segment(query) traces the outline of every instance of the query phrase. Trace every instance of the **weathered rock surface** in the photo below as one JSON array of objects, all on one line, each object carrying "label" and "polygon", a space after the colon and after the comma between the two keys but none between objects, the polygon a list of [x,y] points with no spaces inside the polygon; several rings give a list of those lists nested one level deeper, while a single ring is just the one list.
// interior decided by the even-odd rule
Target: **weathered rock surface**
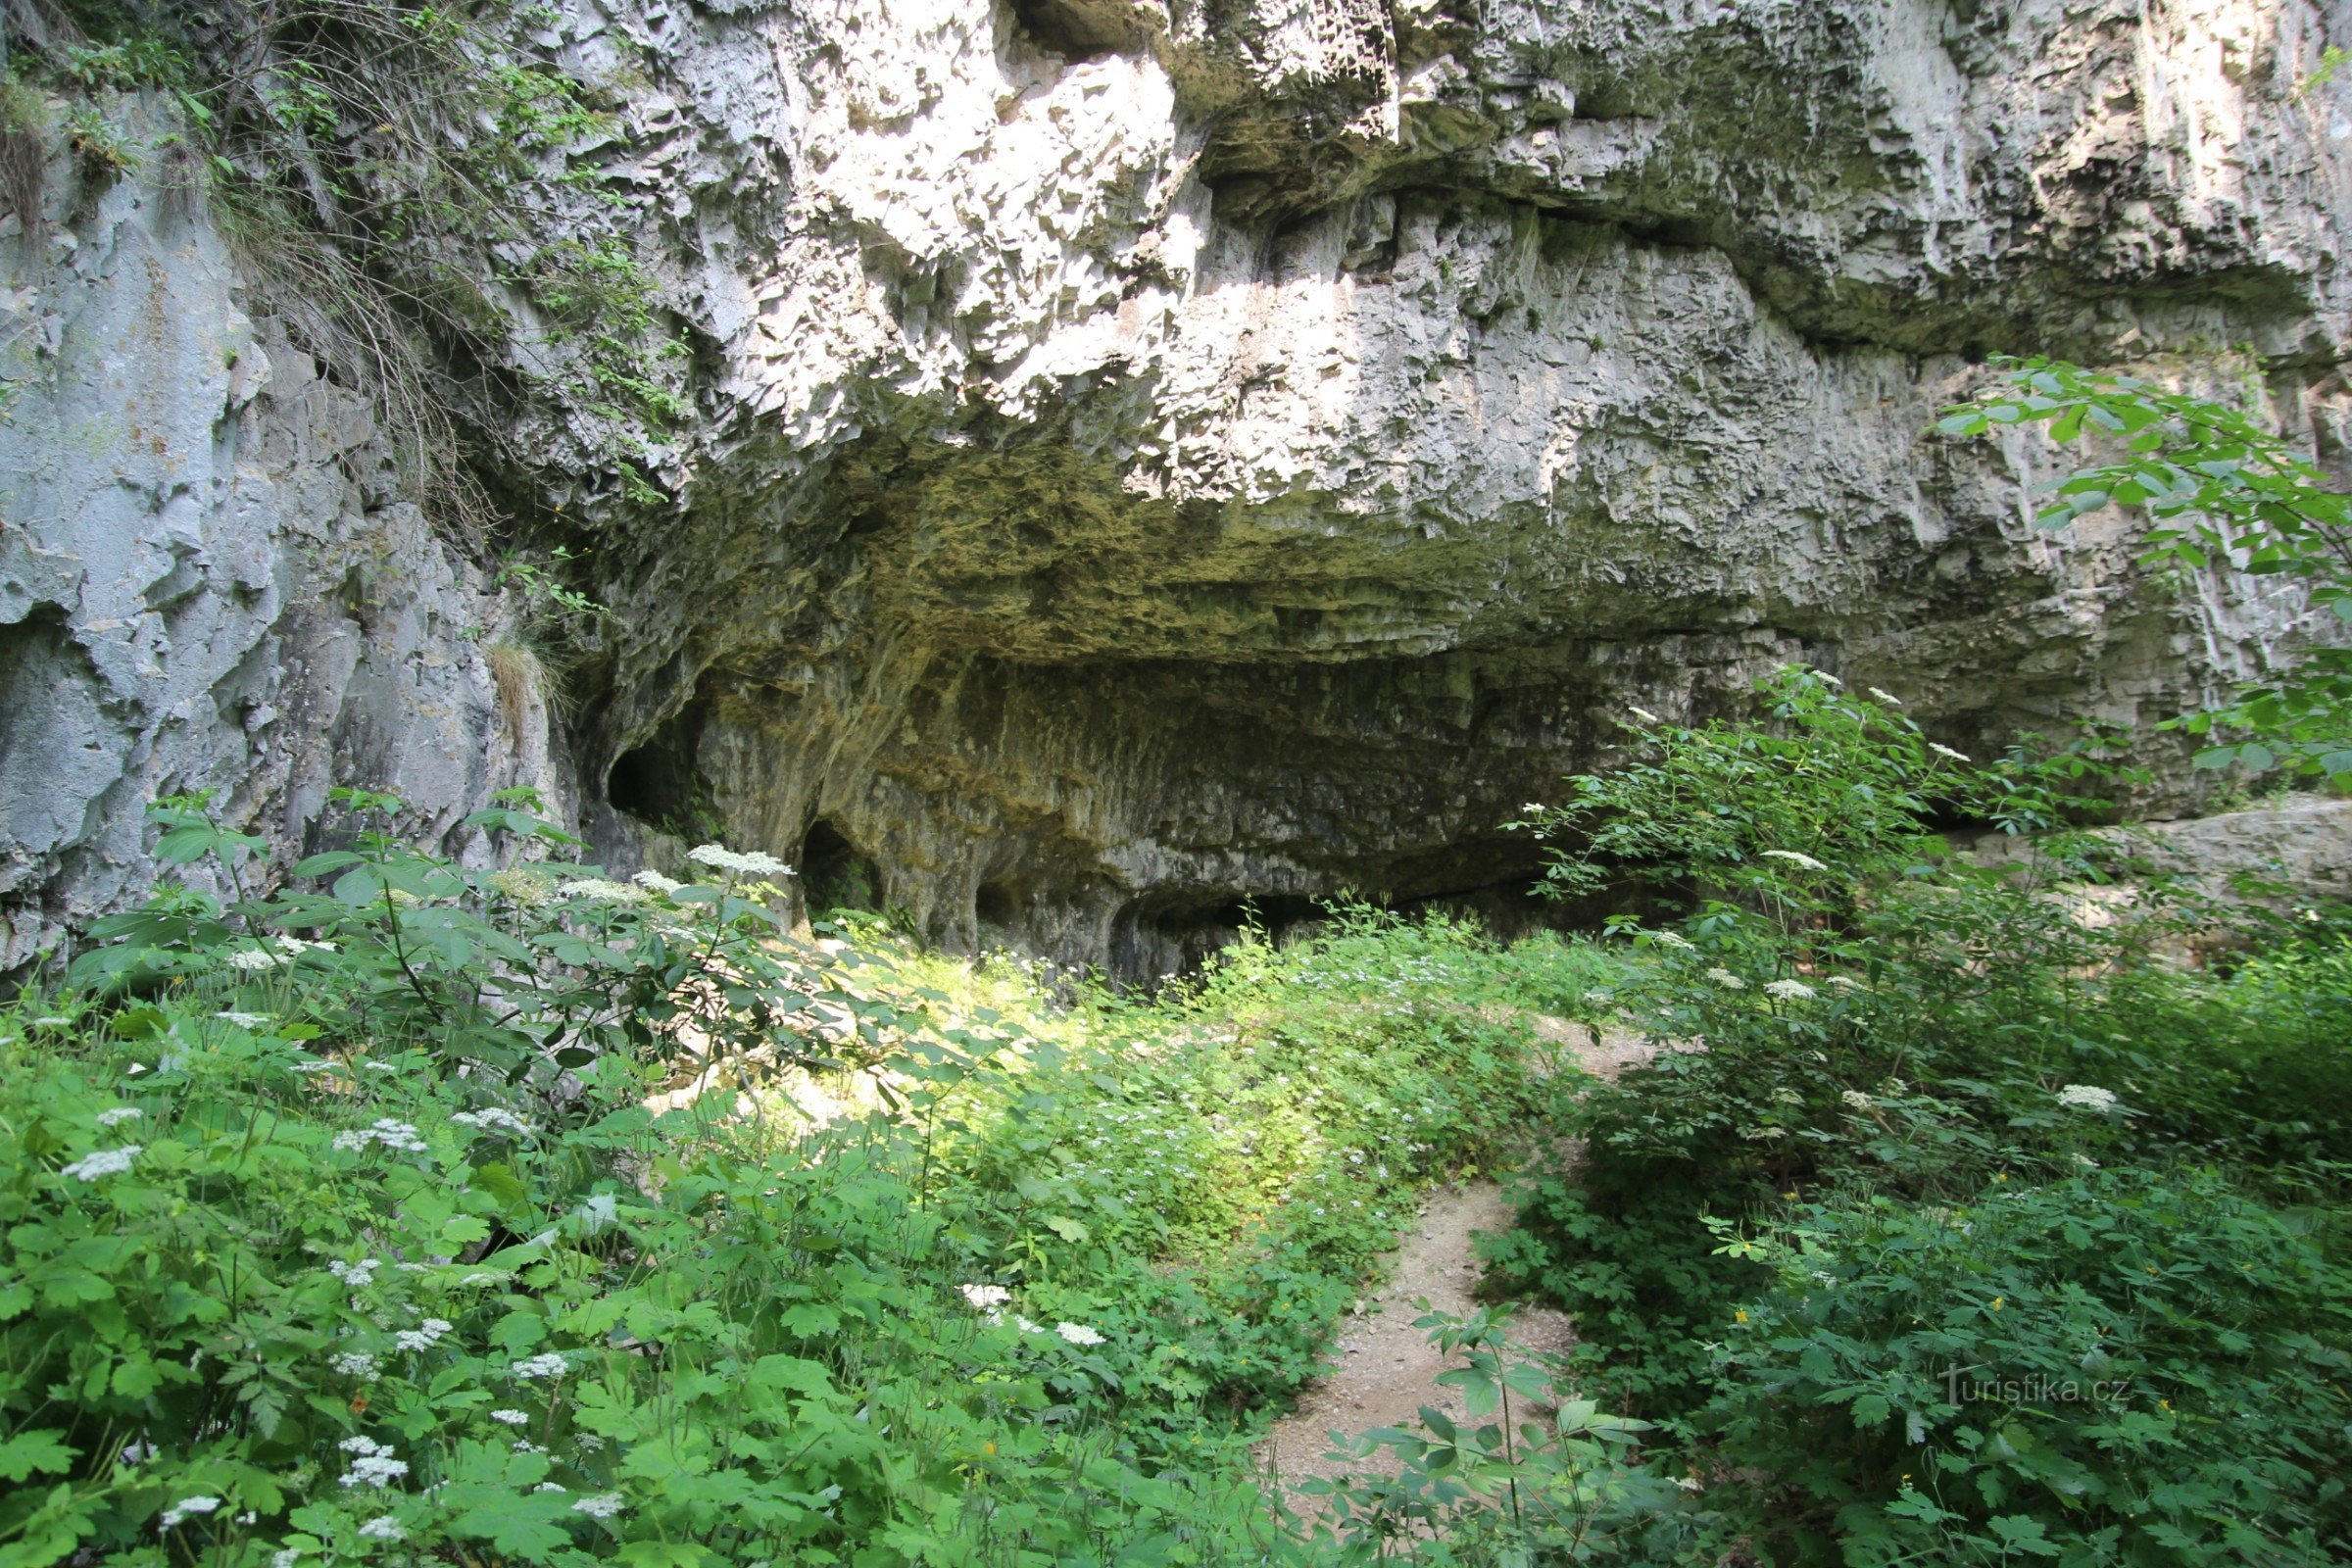
[{"label": "weathered rock surface", "polygon": [[[1605,754],[1622,705],[1704,712],[1773,662],[1795,658],[1902,694],[1942,738],[1970,749],[2071,714],[2152,721],[2292,649],[2300,606],[2246,579],[2157,585],[2136,574],[2123,522],[2054,540],[2029,523],[2046,450],[1945,443],[1923,433],[1982,352],[2053,350],[2215,384],[2245,375],[2289,430],[2341,460],[2352,86],[2301,87],[2328,41],[2352,41],[2352,6],[2309,0],[1653,0],[1164,5],[1155,0],[837,0],[798,6],[570,2],[538,41],[583,78],[628,83],[622,128],[573,155],[605,181],[695,349],[679,379],[699,417],[650,459],[671,506],[633,507],[564,398],[479,412],[539,461],[517,476],[594,535],[594,591],[619,612],[575,675],[581,812],[615,862],[665,853],[664,824],[839,867],[854,856],[935,937],[1016,939],[1139,974],[1165,969],[1232,920],[1234,906],[1354,888],[1419,898],[1520,885],[1530,864],[1497,824]],[[490,745],[484,680],[424,597],[415,646],[452,660],[441,718],[363,705],[383,746]],[[88,762],[84,838],[117,831],[147,773],[110,741]],[[82,734],[122,688],[77,672],[33,726]],[[226,417],[205,374],[161,365],[193,417],[261,437],[275,405]],[[564,349],[513,300],[516,368],[560,366]],[[27,610],[28,660],[83,659]],[[503,769],[471,756],[444,792],[459,801]],[[70,874],[42,850],[18,884]],[[293,679],[256,634],[252,667]]]},{"label": "weathered rock surface", "polygon": [[268,336],[238,308],[236,269],[204,212],[147,182],[120,183],[36,252],[0,242],[0,367],[10,397],[0,430],[0,973],[22,966],[77,923],[143,894],[156,876],[143,810],[158,796],[211,789],[228,819],[267,836],[284,858],[316,844],[333,783],[376,780],[417,804],[408,827],[444,836],[492,790],[518,782],[556,791],[543,697],[512,684],[503,705],[485,654],[512,617],[396,489],[365,400],[321,377],[310,358]]}]

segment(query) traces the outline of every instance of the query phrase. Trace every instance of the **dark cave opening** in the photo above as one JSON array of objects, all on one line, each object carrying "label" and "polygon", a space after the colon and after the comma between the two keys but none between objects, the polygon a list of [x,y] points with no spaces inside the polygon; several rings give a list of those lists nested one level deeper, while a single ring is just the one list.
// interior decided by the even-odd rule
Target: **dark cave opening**
[{"label": "dark cave opening", "polygon": [[812,911],[841,908],[874,911],[882,908],[880,876],[873,862],[832,822],[818,817],[807,830],[796,865],[808,907]]},{"label": "dark cave opening", "polygon": [[710,790],[697,763],[705,717],[699,705],[690,705],[661,726],[646,742],[619,756],[607,774],[607,800],[616,808],[667,834],[694,842],[715,841],[725,837]]},{"label": "dark cave opening", "polygon": [[1026,902],[1012,887],[993,881],[981,885],[976,891],[974,910],[976,922],[981,925],[1010,930],[1019,927]]}]

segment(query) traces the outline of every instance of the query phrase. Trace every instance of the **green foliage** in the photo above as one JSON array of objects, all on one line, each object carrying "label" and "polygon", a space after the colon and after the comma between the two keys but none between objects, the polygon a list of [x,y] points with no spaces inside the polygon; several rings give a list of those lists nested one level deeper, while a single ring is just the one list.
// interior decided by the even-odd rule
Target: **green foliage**
[{"label": "green foliage", "polygon": [[[2038,759],[2021,751],[1984,769],[1928,741],[1886,702],[1849,694],[1819,673],[1788,669],[1765,685],[1769,728],[1719,721],[1694,729],[1641,723],[1639,760],[1614,775],[1575,779],[1570,801],[1532,819],[1539,831],[1570,840],[1550,868],[1552,885],[1582,891],[1616,873],[1652,882],[1683,921],[1663,930],[1617,922],[1647,963],[1597,1003],[1655,1040],[1690,1043],[1580,1101],[1566,1125],[1588,1142],[1584,1171],[1537,1179],[1520,1231],[1490,1252],[1510,1277],[1567,1302],[1581,1323],[1579,1355],[1620,1394],[1671,1414],[1703,1396],[1710,1375],[1702,1342],[1757,1281],[1753,1266],[1719,1254],[1692,1214],[1755,1215],[1787,1192],[1859,1161],[1880,1179],[1922,1194],[2033,1152],[2007,1135],[2040,1096],[2048,1067],[2032,1059],[2068,1006],[2058,976],[2108,957],[2113,946],[2042,893],[2049,874],[2094,872],[2098,852],[2089,840],[2052,840],[2023,877],[1974,871],[1946,856],[1928,825],[1940,813],[1969,813],[2023,829],[2054,825],[2098,761],[2084,751]],[[1948,1101],[1908,1083],[1949,1070],[1969,1076],[1972,1092]],[[1872,1115],[1856,1122],[1853,1096],[1868,1100]]]},{"label": "green foliage", "polygon": [[1340,1562],[1374,1561],[1418,1544],[1412,1560],[1437,1568],[1550,1562],[1663,1562],[1683,1559],[1697,1546],[1710,1520],[1692,1505],[1683,1487],[1643,1463],[1638,1447],[1649,1423],[1603,1413],[1592,1399],[1563,1397],[1544,1366],[1507,1357],[1508,1314],[1485,1308],[1464,1319],[1427,1310],[1416,1323],[1446,1354],[1462,1362],[1438,1380],[1462,1392],[1465,1422],[1425,1405],[1414,1428],[1376,1428],[1329,1457],[1362,1464],[1386,1449],[1396,1455],[1398,1473],[1303,1483],[1298,1491],[1327,1500],[1316,1536],[1341,1546]]},{"label": "green foliage", "polygon": [[559,573],[577,560],[568,547],[558,546],[547,552],[547,565],[518,552],[511,552],[501,564],[494,585],[519,591],[526,614],[563,625],[612,619],[612,610],[584,592],[567,585]]},{"label": "green foliage", "polygon": [[1512,1125],[1561,1093],[1533,1075],[1523,1006],[1553,1006],[1602,966],[1555,941],[1499,948],[1460,925],[1352,910],[1304,944],[1248,947],[1186,996],[1149,1004],[1082,988],[1061,1005],[1028,966],[959,969],[837,926],[807,937],[777,923],[774,861],[706,846],[691,855],[709,882],[616,881],[554,858],[574,847],[517,795],[467,821],[476,846],[522,852],[505,870],[480,870],[385,833],[395,801],[340,790],[342,847],[278,871],[190,796],[156,807],[157,856],[187,878],[101,929],[61,1000],[26,995],[0,1018],[0,1562],[38,1566],[93,1550],[126,1564],[455,1560],[487,1563],[1271,1563],[1309,1555],[1257,1487],[1247,1451],[1255,1413],[1298,1387],[1429,1177],[1489,1164]]},{"label": "green foliage", "polygon": [[2346,1420],[2352,1417],[2352,1274],[2286,1220],[2209,1173],[2088,1169],[2042,1186],[1996,1185],[1965,1206],[1910,1208],[1884,1197],[1801,1207],[1753,1250],[1775,1278],[1719,1353],[1724,1392],[1704,1415],[1726,1460],[1773,1475],[1769,1530],[1785,1560],[1851,1564],[2056,1562],[2309,1564],[2340,1559],[2352,1537],[2352,1501],[2342,1464]]},{"label": "green foliage", "polygon": [[[2316,464],[2292,452],[2245,410],[2160,388],[2138,379],[2037,359],[2000,361],[2010,371],[2009,384],[1947,412],[1938,428],[1949,434],[1979,435],[2000,427],[2039,423],[2061,444],[2085,437],[2119,450],[2065,479],[2038,517],[2043,527],[2061,528],[2110,504],[2144,510],[2152,519],[2145,560],[2193,572],[2217,568],[2295,578],[2314,606],[2343,622],[2352,620],[2352,498],[2339,493]],[[2188,716],[2180,724],[2192,734],[2236,730],[2245,737],[2200,752],[2203,766],[2240,765],[2257,772],[2281,764],[2300,774],[2336,776],[2352,771],[2352,649],[2339,646],[2309,649],[2292,668],[2241,693],[2228,709]]]},{"label": "green foliage", "polygon": [[[858,1015],[842,976],[857,957],[786,941],[762,893],[783,868],[765,858],[710,855],[711,884],[612,883],[589,867],[542,860],[482,872],[406,845],[378,826],[401,809],[392,797],[337,789],[353,846],[306,858],[270,891],[247,895],[237,864],[259,842],[214,828],[193,796],[160,803],[158,858],[176,864],[222,857],[230,898],[183,887],[91,928],[102,944],[74,960],[71,978],[105,995],[140,994],[202,976],[230,984],[225,1006],[343,1036],[365,1036],[378,1053],[419,1053],[442,1074],[478,1073],[558,1105],[564,1073],[592,1073],[606,1062],[696,1057],[747,1072],[831,1057],[836,1049],[874,1048],[880,1030]],[[575,842],[529,812],[529,792],[514,792],[464,825],[550,851]],[[852,1022],[819,1026],[826,1007]]]},{"label": "green foliage", "polygon": [[[1613,872],[1649,881],[1679,917],[1670,925],[1618,924],[1644,961],[1592,1001],[1668,1049],[1571,1105],[1560,1129],[1584,1140],[1582,1166],[1540,1175],[1516,1232],[1490,1249],[1505,1274],[1575,1310],[1585,1387],[1668,1426],[1696,1469],[1754,1478],[1706,1494],[1724,1515],[1716,1545],[1740,1538],[1774,1562],[2319,1563],[2345,1552],[2345,1423],[2341,1153],[2352,1134],[2352,1027],[2343,934],[2328,917],[2221,906],[2132,865],[2130,838],[2063,830],[2104,769],[2099,743],[2053,756],[2019,751],[1984,768],[1928,745],[1880,693],[1859,699],[1814,672],[1788,670],[1766,685],[1764,724],[1638,728],[1638,761],[1534,819],[1563,841],[1558,882],[1585,887]],[[1949,853],[1929,825],[1955,816],[2042,831],[2022,853],[1977,861]],[[2085,1371],[2093,1350],[2144,1406],[2020,1396],[2014,1389]],[[2232,935],[2261,952],[2226,972],[2183,971],[2167,947],[2188,934],[2227,953]],[[1941,1392],[1947,1364],[1991,1378],[2001,1409]]]}]

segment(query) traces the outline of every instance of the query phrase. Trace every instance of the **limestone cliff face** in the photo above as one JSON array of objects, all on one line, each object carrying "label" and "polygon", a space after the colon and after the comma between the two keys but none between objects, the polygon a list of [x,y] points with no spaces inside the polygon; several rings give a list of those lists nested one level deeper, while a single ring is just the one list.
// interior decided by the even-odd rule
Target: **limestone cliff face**
[{"label": "limestone cliff face", "polygon": [[87,209],[75,207],[69,177],[53,168],[51,223],[36,247],[0,239],[0,367],[8,394],[0,429],[0,974],[23,967],[91,917],[141,897],[156,876],[143,809],[156,797],[208,789],[230,821],[270,839],[284,861],[317,844],[332,785],[378,780],[416,804],[406,826],[466,850],[458,820],[499,788],[524,783],[565,800],[543,696],[492,667],[514,613],[402,495],[368,404],[239,310],[237,269],[202,206],[148,179],[118,183]]},{"label": "limestone cliff face", "polygon": [[[1770,663],[1796,658],[1903,695],[1941,737],[1968,748],[2069,713],[2153,721],[2291,646],[2299,608],[2244,580],[2160,585],[2138,579],[2125,524],[2052,539],[2029,520],[2048,451],[1947,444],[1924,433],[1984,352],[2047,350],[2221,384],[2240,375],[2331,463],[2341,455],[2352,84],[2303,86],[2329,42],[2352,42],[2352,6],[2292,0],[1512,0],[1161,5],[1158,0],[841,0],[783,6],[572,2],[536,42],[582,77],[630,83],[623,131],[575,155],[600,171],[695,351],[682,382],[698,416],[653,464],[670,506],[632,506],[583,437],[585,394],[477,410],[531,458],[507,479],[581,520],[612,621],[572,675],[582,816],[616,862],[673,851],[656,824],[718,823],[734,841],[834,865],[854,854],[938,938],[1010,937],[1148,974],[1214,936],[1236,903],[1356,889],[1416,898],[1519,886],[1529,863],[1497,825],[1607,753],[1623,705],[1703,713]],[[413,638],[451,697],[362,704],[392,760],[454,750],[447,799],[477,795],[537,742],[509,736],[450,614]],[[53,597],[15,614],[11,658],[87,660],[93,634]],[[186,369],[184,405],[260,442],[291,413]],[[242,612],[255,679],[312,686],[275,649],[286,614],[257,600]],[[137,769],[96,763],[80,844],[119,830]],[[562,363],[524,301],[512,301],[515,367]],[[279,585],[332,575],[342,529],[335,545],[280,567]],[[26,860],[20,886],[75,875],[58,854]],[[300,748],[266,738],[250,755],[300,772]],[[63,682],[102,708],[117,688],[77,671]],[[412,613],[472,590],[458,567]],[[36,397],[71,402],[63,367]]]}]

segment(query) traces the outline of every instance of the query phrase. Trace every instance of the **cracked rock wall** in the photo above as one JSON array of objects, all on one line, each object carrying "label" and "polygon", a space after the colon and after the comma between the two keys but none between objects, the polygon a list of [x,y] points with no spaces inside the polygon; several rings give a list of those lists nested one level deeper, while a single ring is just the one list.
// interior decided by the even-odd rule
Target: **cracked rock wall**
[{"label": "cracked rock wall", "polygon": [[[1989,352],[2056,352],[2252,396],[2331,465],[2342,462],[2352,83],[2306,84],[2328,43],[2352,43],[2352,6],[2332,0],[818,0],[567,1],[535,42],[584,80],[628,83],[620,126],[573,149],[571,167],[618,210],[693,355],[673,375],[698,416],[646,456],[668,505],[628,502],[551,377],[529,407],[474,409],[534,459],[502,482],[578,519],[612,621],[571,673],[581,819],[613,863],[662,858],[708,831],[870,883],[941,941],[1010,940],[1138,976],[1165,971],[1228,931],[1243,899],[1284,908],[1336,889],[1506,903],[1533,867],[1499,823],[1607,755],[1626,703],[1676,715],[1720,710],[1755,672],[1793,658],[1903,694],[1940,738],[1969,749],[2079,715],[2154,722],[2288,654],[2308,632],[2296,601],[2249,580],[2144,581],[2121,518],[2051,538],[2029,518],[2059,459],[2032,443],[1954,445],[1924,433]],[[559,363],[563,350],[515,305],[511,368]],[[481,696],[450,615],[417,637]],[[2165,807],[2192,804],[2194,783],[2160,745]]]},{"label": "cracked rock wall", "polygon": [[93,916],[137,899],[156,876],[143,810],[157,797],[209,789],[229,823],[270,839],[280,864],[321,844],[332,784],[377,782],[416,803],[405,827],[477,854],[457,823],[497,788],[526,782],[563,798],[543,696],[510,681],[503,700],[489,656],[513,615],[400,495],[367,403],[245,313],[237,267],[200,203],[149,181],[127,180],[83,207],[64,168],[51,169],[49,220],[34,246],[0,237],[0,365],[9,403],[0,429],[0,973],[21,969]]}]

